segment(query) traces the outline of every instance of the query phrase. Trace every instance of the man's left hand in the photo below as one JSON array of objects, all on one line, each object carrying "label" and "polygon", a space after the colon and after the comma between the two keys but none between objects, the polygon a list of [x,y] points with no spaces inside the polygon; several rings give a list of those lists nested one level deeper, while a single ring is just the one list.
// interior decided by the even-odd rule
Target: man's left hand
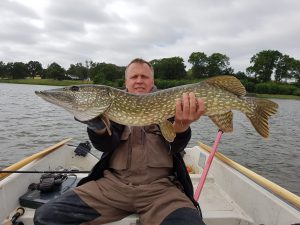
[{"label": "man's left hand", "polygon": [[192,92],[188,93],[184,93],[182,96],[182,99],[180,99],[176,100],[176,104],[175,121],[173,125],[176,133],[181,133],[187,130],[189,127],[191,123],[199,119],[205,112],[205,106],[204,101],[199,98],[196,98],[195,94]]}]

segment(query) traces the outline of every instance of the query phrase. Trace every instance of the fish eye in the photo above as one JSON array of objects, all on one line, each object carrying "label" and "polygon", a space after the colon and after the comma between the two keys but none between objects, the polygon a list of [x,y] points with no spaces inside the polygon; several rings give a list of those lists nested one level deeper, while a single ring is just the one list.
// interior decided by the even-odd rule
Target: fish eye
[{"label": "fish eye", "polygon": [[78,91],[79,91],[79,87],[77,86],[73,86],[69,88],[71,89],[70,90],[75,92]]}]

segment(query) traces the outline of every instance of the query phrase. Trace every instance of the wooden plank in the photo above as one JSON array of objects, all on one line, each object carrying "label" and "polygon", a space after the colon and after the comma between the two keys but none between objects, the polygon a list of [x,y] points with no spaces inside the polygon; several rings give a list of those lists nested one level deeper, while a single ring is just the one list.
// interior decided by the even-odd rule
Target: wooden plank
[{"label": "wooden plank", "polygon": [[[292,193],[278,185],[261,176],[241,165],[230,159],[224,155],[218,152],[215,155],[218,159],[241,173],[261,186],[268,190],[272,192],[284,200],[297,207],[300,208],[300,197],[295,194]],[[206,151],[210,153],[212,148],[200,142],[199,143],[200,147]]]},{"label": "wooden plank", "polygon": [[[31,162],[37,159],[41,158],[54,151],[65,144],[71,140],[71,138],[69,138],[59,142],[54,145],[47,148],[24,159],[2,170],[18,170]],[[0,172],[0,180],[10,175],[12,175],[8,173],[1,173],[1,170]]]}]

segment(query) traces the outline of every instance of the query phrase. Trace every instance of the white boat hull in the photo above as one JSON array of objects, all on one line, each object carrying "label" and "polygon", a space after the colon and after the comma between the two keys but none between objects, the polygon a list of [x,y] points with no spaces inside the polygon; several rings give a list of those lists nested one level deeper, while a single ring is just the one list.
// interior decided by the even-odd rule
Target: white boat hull
[{"label": "white boat hull", "polygon": [[[210,169],[207,179],[201,194],[199,202],[203,213],[204,221],[207,225],[250,225],[254,224],[275,225],[273,224],[282,225],[300,223],[300,215],[299,206],[288,203],[275,195],[233,168],[227,165],[219,159],[215,158]],[[99,159],[90,154],[85,157],[75,155],[73,146],[63,145],[56,150],[43,157],[30,162],[20,169],[25,171],[30,170],[38,170],[42,171],[49,170],[54,170],[62,166],[68,169],[76,167],[80,170],[90,170]],[[40,178],[41,174],[20,174],[14,173],[0,181],[0,222],[11,216],[13,212],[19,205],[19,197],[25,193],[29,184],[38,182]],[[192,165],[193,169],[196,173],[190,175],[192,179],[195,189],[200,179],[201,173],[208,155],[208,152],[199,147],[195,147],[186,149],[185,160],[187,164]],[[33,221],[34,209],[25,208],[25,214],[19,219],[26,225],[33,225]],[[138,224],[138,217],[134,214],[120,221],[108,224],[113,225],[131,225]],[[86,176],[86,174],[81,174],[77,173],[78,179]],[[300,198],[296,195],[296,203]]]}]

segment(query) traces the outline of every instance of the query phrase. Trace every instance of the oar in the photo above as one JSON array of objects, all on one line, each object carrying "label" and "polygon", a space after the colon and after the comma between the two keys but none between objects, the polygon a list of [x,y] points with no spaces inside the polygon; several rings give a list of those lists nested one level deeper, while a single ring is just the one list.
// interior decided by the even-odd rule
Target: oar
[{"label": "oar", "polygon": [[220,140],[223,133],[223,131],[221,130],[219,130],[217,135],[211,152],[203,170],[201,177],[194,195],[194,199],[197,201],[198,201],[202,190],[208,173],[210,167],[215,154],[217,150],[217,146],[218,146]]},{"label": "oar", "polygon": [[[2,172],[6,170],[8,171],[11,170],[18,170],[24,166],[37,159],[41,158],[50,153],[54,151],[65,144],[66,143],[72,139],[70,138],[68,139],[66,139],[52,146],[47,148],[40,152],[34,154],[20,161],[19,162],[8,167],[3,170],[2,171]],[[0,173],[0,180],[4,178],[5,177],[9,176],[9,173]]]},{"label": "oar", "polygon": [[17,170],[2,170],[1,172],[0,170],[0,174],[2,173],[6,174],[5,173],[11,174],[12,173],[21,173],[19,174],[26,173],[56,173],[60,174],[81,173],[89,173],[92,171],[81,171],[73,170],[75,171],[70,170],[64,171],[65,170],[57,171],[52,171],[54,170],[48,171],[40,171],[36,170],[38,171],[32,170],[27,171]]}]

